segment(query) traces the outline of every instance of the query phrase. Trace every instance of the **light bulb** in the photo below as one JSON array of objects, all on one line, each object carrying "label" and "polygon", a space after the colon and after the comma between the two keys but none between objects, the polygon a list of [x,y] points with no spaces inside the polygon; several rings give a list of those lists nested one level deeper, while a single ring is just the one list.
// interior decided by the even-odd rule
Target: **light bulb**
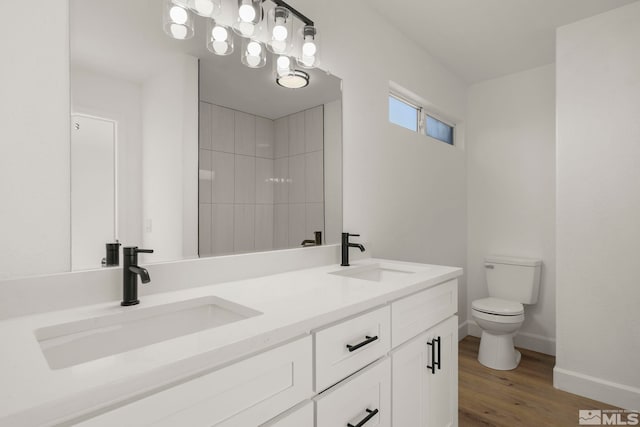
[{"label": "light bulb", "polygon": [[255,67],[259,65],[261,60],[259,56],[249,55],[246,59],[248,65],[252,67]]},{"label": "light bulb", "polygon": [[262,49],[262,47],[258,42],[252,41],[248,43],[247,47],[247,51],[250,56],[254,56],[259,57],[261,53]]},{"label": "light bulb", "polygon": [[169,12],[170,19],[177,24],[184,24],[186,23],[188,19],[188,15],[187,11],[183,8],[179,6],[172,6]]},{"label": "light bulb", "polygon": [[226,42],[217,40],[212,43],[212,45],[214,52],[220,55],[226,54],[228,50],[228,46]]},{"label": "light bulb", "polygon": [[315,57],[313,56],[302,55],[304,56],[301,58],[301,62],[304,66],[308,67],[312,67],[314,65],[315,61]]},{"label": "light bulb", "polygon": [[237,27],[243,36],[248,37],[252,36],[255,30],[255,25],[249,22],[240,22]]},{"label": "light bulb", "polygon": [[255,19],[256,15],[256,11],[255,10],[252,6],[247,4],[243,4],[239,9],[238,13],[241,20],[245,22],[251,22]]},{"label": "light bulb", "polygon": [[170,29],[172,36],[177,39],[185,39],[187,35],[188,31],[186,26],[178,24],[171,24]]},{"label": "light bulb", "polygon": [[287,28],[283,25],[278,25],[274,26],[272,31],[273,39],[277,41],[285,41],[288,35],[288,31]]},{"label": "light bulb", "polygon": [[224,42],[228,39],[228,32],[225,27],[217,26],[212,29],[212,36],[215,41]]},{"label": "light bulb", "polygon": [[317,47],[315,43],[312,41],[306,41],[303,45],[302,49],[303,55],[304,56],[309,57],[313,57],[317,51]]},{"label": "light bulb", "polygon": [[290,58],[286,56],[279,56],[277,60],[277,68],[280,69],[284,69],[288,70],[290,66]]},{"label": "light bulb", "polygon": [[212,0],[195,0],[194,5],[195,10],[196,9],[197,13],[203,16],[211,16],[214,10],[214,5]]}]

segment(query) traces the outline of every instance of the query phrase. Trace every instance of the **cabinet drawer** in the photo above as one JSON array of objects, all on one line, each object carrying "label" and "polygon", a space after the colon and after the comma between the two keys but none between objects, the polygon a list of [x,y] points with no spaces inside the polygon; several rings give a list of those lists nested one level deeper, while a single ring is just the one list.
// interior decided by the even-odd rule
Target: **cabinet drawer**
[{"label": "cabinet drawer", "polygon": [[418,293],[393,302],[391,306],[392,342],[392,347],[395,347],[411,338],[416,336],[426,330],[449,317],[457,312],[457,278]]},{"label": "cabinet drawer", "polygon": [[351,378],[320,395],[315,401],[316,407],[316,427],[356,426],[366,420],[362,427],[389,427],[391,418],[391,394],[390,389],[391,375],[390,360],[386,358],[360,372]]},{"label": "cabinet drawer", "polygon": [[305,403],[301,404],[270,421],[260,426],[261,427],[314,427],[314,413],[313,402],[307,400]]},{"label": "cabinet drawer", "polygon": [[301,339],[234,364],[184,383],[154,394],[78,424],[82,426],[175,426],[179,425],[192,427],[201,426],[256,426],[267,421],[302,401],[312,396],[312,347],[311,336]]},{"label": "cabinet drawer", "polygon": [[390,347],[390,308],[386,306],[374,311],[364,314],[315,333],[315,387],[316,393],[324,390],[386,354]]}]

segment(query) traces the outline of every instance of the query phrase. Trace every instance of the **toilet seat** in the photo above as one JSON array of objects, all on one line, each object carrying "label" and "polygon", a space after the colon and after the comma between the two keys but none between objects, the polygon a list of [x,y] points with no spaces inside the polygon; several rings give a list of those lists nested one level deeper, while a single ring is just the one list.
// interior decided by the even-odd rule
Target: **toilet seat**
[{"label": "toilet seat", "polygon": [[474,311],[496,316],[519,316],[524,314],[524,308],[522,304],[517,302],[491,297],[487,298],[479,299],[472,302],[472,308]]}]

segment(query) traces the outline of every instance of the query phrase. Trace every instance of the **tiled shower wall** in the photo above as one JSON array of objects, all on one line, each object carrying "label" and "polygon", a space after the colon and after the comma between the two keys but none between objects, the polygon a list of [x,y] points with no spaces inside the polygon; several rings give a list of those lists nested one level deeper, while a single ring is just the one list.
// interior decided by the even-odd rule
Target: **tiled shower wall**
[{"label": "tiled shower wall", "polygon": [[207,103],[201,101],[200,109],[199,254],[203,256],[247,252],[300,246],[302,240],[313,237],[313,231],[324,231],[323,141],[324,137],[323,106],[297,113],[275,121]]}]

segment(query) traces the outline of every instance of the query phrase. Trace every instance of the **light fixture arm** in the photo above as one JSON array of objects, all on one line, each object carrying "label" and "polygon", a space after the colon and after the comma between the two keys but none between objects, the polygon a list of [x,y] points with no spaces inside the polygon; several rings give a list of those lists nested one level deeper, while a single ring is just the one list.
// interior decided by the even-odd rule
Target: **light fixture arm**
[{"label": "light fixture arm", "polygon": [[[284,1],[282,0],[269,0],[271,1],[277,6],[283,7],[287,9],[307,26],[314,26],[314,22],[301,13]],[[263,0],[263,2],[267,1],[268,0]]]}]

